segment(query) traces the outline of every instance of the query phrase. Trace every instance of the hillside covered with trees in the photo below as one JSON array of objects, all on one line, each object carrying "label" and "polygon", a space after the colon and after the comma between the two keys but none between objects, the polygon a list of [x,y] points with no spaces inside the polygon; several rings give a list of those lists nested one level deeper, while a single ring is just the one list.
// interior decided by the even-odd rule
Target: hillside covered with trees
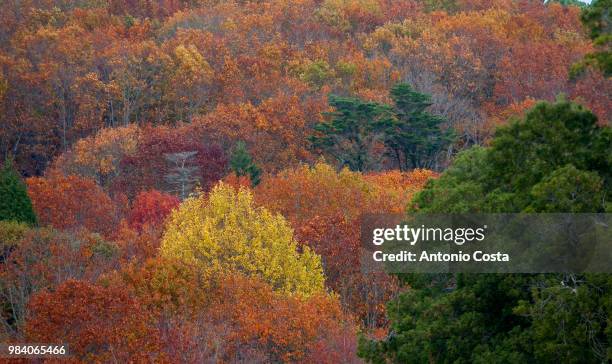
[{"label": "hillside covered with trees", "polygon": [[612,213],[612,108],[610,0],[576,1],[490,0],[9,0],[0,5],[0,343],[68,343],[74,362],[294,363],[603,363],[612,360],[612,276],[608,274],[460,274],[434,275],[365,273],[360,264],[360,218],[366,214],[447,213]]}]

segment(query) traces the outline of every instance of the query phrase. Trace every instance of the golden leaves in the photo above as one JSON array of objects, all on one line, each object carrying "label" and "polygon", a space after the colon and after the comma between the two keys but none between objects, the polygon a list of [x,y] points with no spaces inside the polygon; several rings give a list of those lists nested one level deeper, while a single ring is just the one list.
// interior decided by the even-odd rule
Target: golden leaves
[{"label": "golden leaves", "polygon": [[193,197],[186,200],[171,214],[162,241],[160,252],[163,257],[176,259],[200,266],[207,275],[215,275],[233,271],[237,271],[250,276],[260,277],[279,291],[287,293],[308,296],[323,290],[323,277],[320,258],[306,247],[298,254],[292,230],[281,215],[274,215],[265,209],[254,206],[251,192],[243,188],[236,191],[233,187],[220,183],[206,196]]}]

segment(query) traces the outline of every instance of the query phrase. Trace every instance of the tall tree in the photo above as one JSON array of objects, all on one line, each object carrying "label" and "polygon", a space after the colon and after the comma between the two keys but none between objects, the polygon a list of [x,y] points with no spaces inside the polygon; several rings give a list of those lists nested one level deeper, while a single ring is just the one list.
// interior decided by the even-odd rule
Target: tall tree
[{"label": "tall tree", "polygon": [[366,102],[356,98],[349,98],[332,95],[329,98],[329,105],[335,110],[326,114],[330,120],[315,125],[315,134],[310,139],[314,147],[322,150],[334,157],[342,166],[346,166],[355,171],[363,171],[376,169],[382,158],[382,153],[377,153],[376,148],[381,149],[384,138],[381,128],[384,124],[389,122],[393,115],[389,106],[373,102]]},{"label": "tall tree", "polygon": [[412,168],[436,168],[440,153],[453,141],[453,133],[451,129],[442,130],[441,125],[447,121],[443,118],[432,114],[426,111],[432,104],[430,96],[413,90],[410,85],[401,82],[392,88],[390,94],[393,100],[395,118],[391,120],[385,131],[385,143],[392,153],[398,163],[400,170],[406,170]]},{"label": "tall tree", "polygon": [[20,222],[24,222],[28,224],[35,224],[37,220],[32,205],[32,203],[27,193],[25,185],[18,174],[15,170],[11,158],[7,158],[0,172],[0,220],[15,220]]}]

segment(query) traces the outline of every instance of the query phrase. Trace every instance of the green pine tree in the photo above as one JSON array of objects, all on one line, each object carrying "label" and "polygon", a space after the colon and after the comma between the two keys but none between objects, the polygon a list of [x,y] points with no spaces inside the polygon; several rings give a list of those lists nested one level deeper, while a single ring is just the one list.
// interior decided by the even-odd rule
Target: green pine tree
[{"label": "green pine tree", "polygon": [[36,224],[36,218],[31,201],[27,193],[26,187],[17,173],[14,169],[11,158],[7,158],[2,169],[0,171],[0,220],[13,220],[22,222],[33,225]]},{"label": "green pine tree", "polygon": [[355,171],[364,171],[376,169],[381,159],[375,152],[377,146],[382,144],[384,136],[381,127],[389,123],[393,115],[389,106],[373,102],[363,101],[357,98],[352,98],[329,95],[329,105],[335,110],[324,115],[330,120],[317,124],[314,128],[316,133],[310,139],[313,146],[334,157],[342,166],[346,166]]},{"label": "green pine tree", "polygon": [[407,170],[413,168],[423,168],[434,169],[439,156],[454,140],[454,134],[452,129],[442,129],[441,125],[447,120],[439,116],[433,115],[425,110],[431,105],[430,96],[413,90],[408,84],[400,83],[392,88],[390,94],[394,102],[394,111],[395,117],[388,125],[385,131],[385,143],[390,150],[393,157],[397,160],[400,170]]},{"label": "green pine tree", "polygon": [[230,167],[233,172],[238,176],[249,176],[252,186],[256,186],[260,182],[261,174],[261,170],[253,161],[246,147],[246,144],[242,141],[238,141],[232,153],[230,160]]}]

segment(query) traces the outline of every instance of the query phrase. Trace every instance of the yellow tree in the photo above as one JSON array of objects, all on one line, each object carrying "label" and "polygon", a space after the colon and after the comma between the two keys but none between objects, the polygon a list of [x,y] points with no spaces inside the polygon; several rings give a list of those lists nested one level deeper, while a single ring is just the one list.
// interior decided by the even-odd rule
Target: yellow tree
[{"label": "yellow tree", "polygon": [[171,215],[162,239],[160,250],[162,257],[175,259],[201,267],[207,276],[234,271],[240,272],[248,276],[258,277],[269,283],[276,291],[307,296],[323,291],[324,279],[320,257],[305,246],[298,252],[292,229],[281,215],[271,213],[266,209],[254,206],[252,193],[247,189],[242,188],[237,191],[231,186],[221,183],[214,188],[207,196],[199,196],[186,199]]}]

